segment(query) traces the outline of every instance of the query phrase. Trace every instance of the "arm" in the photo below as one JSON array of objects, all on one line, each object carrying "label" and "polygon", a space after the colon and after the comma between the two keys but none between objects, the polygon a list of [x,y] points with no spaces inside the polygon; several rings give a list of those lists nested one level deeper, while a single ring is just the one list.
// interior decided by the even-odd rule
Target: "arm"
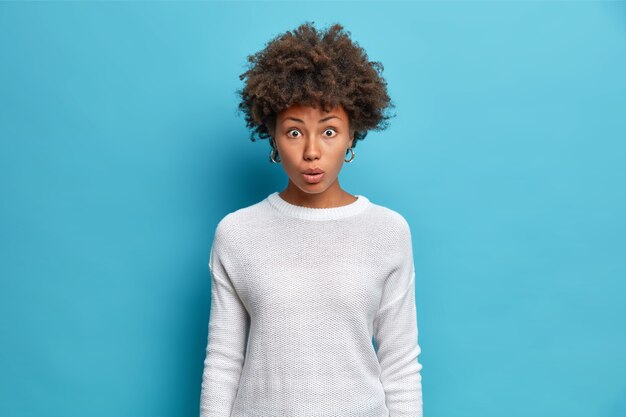
[{"label": "arm", "polygon": [[407,416],[414,417],[423,417],[421,373],[422,366],[417,359],[421,351],[418,340],[417,315],[415,301],[415,276],[410,228],[405,220],[398,240],[399,246],[398,251],[395,255],[395,266],[386,280],[379,309],[374,321],[374,335],[378,358],[381,368],[381,381],[386,394],[386,401],[391,417]]},{"label": "arm", "polygon": [[201,389],[200,410],[200,417],[229,417],[236,397],[245,356],[245,350],[249,325],[249,316],[230,279],[220,259],[220,235],[216,233],[210,256],[209,267],[211,274],[211,301],[208,338]]}]

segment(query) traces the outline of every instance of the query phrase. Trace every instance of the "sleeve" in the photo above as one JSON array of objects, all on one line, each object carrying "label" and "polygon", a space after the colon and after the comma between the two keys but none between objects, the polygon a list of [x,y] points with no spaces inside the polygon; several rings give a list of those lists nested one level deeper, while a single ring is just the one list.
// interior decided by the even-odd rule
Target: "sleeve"
[{"label": "sleeve", "polygon": [[221,245],[220,235],[216,232],[210,255],[209,268],[211,275],[211,301],[208,336],[201,388],[200,411],[200,417],[230,417],[237,393],[241,374],[243,366],[249,326],[249,315],[224,267],[219,254]]},{"label": "sleeve", "polygon": [[391,417],[423,417],[421,365],[418,360],[421,349],[418,342],[417,314],[415,300],[415,273],[410,229],[405,219],[398,241],[398,249],[394,257],[393,267],[385,282],[380,306],[374,321],[374,338],[377,349],[376,353],[381,367],[381,381],[385,391],[387,407]]}]

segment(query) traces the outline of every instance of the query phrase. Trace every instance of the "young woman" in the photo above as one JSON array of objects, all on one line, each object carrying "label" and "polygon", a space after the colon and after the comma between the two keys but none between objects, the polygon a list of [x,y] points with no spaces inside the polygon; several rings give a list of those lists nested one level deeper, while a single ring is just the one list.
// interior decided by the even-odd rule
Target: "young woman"
[{"label": "young woman", "polygon": [[366,53],[338,23],[321,32],[308,22],[269,41],[264,49],[249,57],[250,67],[240,78],[247,78],[239,105],[254,136],[271,141],[270,161],[283,166],[289,180],[285,190],[272,193],[260,202],[227,214],[217,225],[209,260],[212,292],[207,349],[202,382],[200,410],[201,417],[351,417],[422,416],[422,394],[414,281],[415,277],[410,228],[404,217],[394,210],[374,203],[362,195],[352,195],[341,188],[337,177],[344,163],[354,161],[356,142],[365,138],[367,131],[385,129],[389,117],[384,110],[393,107],[381,74],[382,64],[368,61]]}]

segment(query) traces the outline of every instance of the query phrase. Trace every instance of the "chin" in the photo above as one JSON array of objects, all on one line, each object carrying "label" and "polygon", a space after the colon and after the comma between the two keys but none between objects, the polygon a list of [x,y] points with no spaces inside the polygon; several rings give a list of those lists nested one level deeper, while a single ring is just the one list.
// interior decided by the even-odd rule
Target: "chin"
[{"label": "chin", "polygon": [[298,188],[302,191],[306,193],[312,194],[316,194],[320,193],[324,191],[329,187],[325,185],[323,181],[322,182],[313,184],[306,183],[298,185]]}]

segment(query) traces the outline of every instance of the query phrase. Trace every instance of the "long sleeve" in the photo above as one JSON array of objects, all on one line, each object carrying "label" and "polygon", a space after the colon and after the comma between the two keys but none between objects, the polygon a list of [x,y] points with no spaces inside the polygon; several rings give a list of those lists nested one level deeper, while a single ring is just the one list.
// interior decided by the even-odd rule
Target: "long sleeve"
[{"label": "long sleeve", "polygon": [[386,279],[379,309],[374,321],[374,337],[377,349],[377,354],[381,368],[381,381],[385,391],[387,408],[390,412],[390,417],[423,417],[421,373],[422,366],[417,359],[421,351],[418,342],[417,314],[415,300],[415,274],[410,229],[405,219],[397,240],[398,248],[394,258],[394,268]]},{"label": "long sleeve", "polygon": [[224,267],[221,256],[222,240],[222,234],[218,224],[209,262],[209,267],[211,274],[211,301],[208,338],[201,386],[200,417],[230,417],[239,386],[239,382],[244,361],[249,325],[249,315]]}]

